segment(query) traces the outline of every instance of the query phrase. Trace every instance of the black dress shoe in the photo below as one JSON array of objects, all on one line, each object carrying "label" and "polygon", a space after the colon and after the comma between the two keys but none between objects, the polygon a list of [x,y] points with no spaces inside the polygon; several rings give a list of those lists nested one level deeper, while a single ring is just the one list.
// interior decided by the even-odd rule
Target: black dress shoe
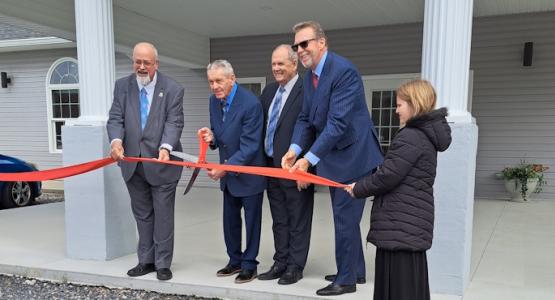
[{"label": "black dress shoe", "polygon": [[255,269],[249,270],[243,269],[245,270],[241,270],[241,271],[237,277],[235,279],[235,283],[239,283],[237,284],[249,282],[253,280],[257,277],[257,273]]},{"label": "black dress shoe", "polygon": [[168,268],[161,268],[156,271],[157,273],[157,279],[160,280],[168,280],[172,278],[172,273],[170,269]]},{"label": "black dress shoe", "polygon": [[293,267],[290,266],[280,278],[277,283],[281,285],[286,285],[293,284],[297,282],[304,277],[301,269],[295,266]]},{"label": "black dress shoe", "polygon": [[220,277],[230,276],[237,273],[241,272],[241,267],[235,267],[230,264],[228,264],[223,268],[217,271],[217,276]]},{"label": "black dress shoe", "polygon": [[147,264],[143,264],[139,263],[138,265],[128,271],[127,274],[128,276],[135,277],[145,275],[147,274],[155,271],[155,267],[154,264],[151,263]]},{"label": "black dress shoe", "polygon": [[[337,274],[333,274],[331,275],[326,275],[324,280],[332,282],[335,281],[336,275]],[[366,283],[366,279],[363,277],[359,277],[361,278],[357,278],[356,281],[357,284],[364,284]]]},{"label": "black dress shoe", "polygon": [[273,280],[281,277],[285,272],[285,267],[279,267],[274,264],[270,269],[270,270],[266,272],[259,275],[258,278],[260,280]]},{"label": "black dress shoe", "polygon": [[331,284],[317,291],[317,295],[324,296],[329,296],[340,295],[346,293],[351,293],[356,292],[356,286],[355,284],[351,285],[345,285]]}]

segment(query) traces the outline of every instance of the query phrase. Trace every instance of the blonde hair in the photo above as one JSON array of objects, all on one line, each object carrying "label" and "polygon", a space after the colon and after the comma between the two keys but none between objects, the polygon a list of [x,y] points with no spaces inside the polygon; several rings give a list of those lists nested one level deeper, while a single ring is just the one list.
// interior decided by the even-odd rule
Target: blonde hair
[{"label": "blonde hair", "polygon": [[403,83],[396,91],[397,97],[398,97],[410,104],[414,111],[414,117],[431,111],[435,108],[436,102],[436,93],[433,87],[430,82],[422,79],[416,79]]}]

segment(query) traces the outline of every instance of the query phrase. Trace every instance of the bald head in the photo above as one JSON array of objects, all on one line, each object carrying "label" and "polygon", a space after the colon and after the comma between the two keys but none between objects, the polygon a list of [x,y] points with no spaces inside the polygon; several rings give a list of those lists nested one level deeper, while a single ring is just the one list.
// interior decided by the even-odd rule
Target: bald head
[{"label": "bald head", "polygon": [[148,42],[138,42],[134,47],[133,53],[133,57],[135,57],[135,53],[140,52],[149,52],[154,55],[156,62],[158,59],[158,52],[154,45]]},{"label": "bald head", "polygon": [[272,54],[272,72],[276,81],[282,86],[285,86],[297,73],[297,55],[292,49],[290,45],[283,44],[276,47]]},{"label": "bald head", "polygon": [[158,53],[156,48],[151,43],[145,42],[141,42],[136,44],[133,51],[133,67],[137,77],[143,85],[147,85],[153,79],[156,72],[158,68]]}]

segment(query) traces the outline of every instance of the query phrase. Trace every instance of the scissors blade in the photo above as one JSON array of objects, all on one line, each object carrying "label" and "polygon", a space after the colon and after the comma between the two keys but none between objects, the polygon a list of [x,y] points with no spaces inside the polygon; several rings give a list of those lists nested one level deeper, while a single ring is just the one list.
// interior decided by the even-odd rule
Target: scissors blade
[{"label": "scissors blade", "polygon": [[187,153],[176,151],[171,151],[170,154],[174,156],[178,157],[187,161],[196,163],[199,159],[198,157]]},{"label": "scissors blade", "polygon": [[[170,154],[172,155],[180,158],[187,161],[196,163],[200,160],[199,159],[198,157],[190,154],[177,151],[171,151]],[[193,172],[184,192],[184,195],[188,193],[191,189],[199,173],[200,169],[201,168],[194,168]]]}]

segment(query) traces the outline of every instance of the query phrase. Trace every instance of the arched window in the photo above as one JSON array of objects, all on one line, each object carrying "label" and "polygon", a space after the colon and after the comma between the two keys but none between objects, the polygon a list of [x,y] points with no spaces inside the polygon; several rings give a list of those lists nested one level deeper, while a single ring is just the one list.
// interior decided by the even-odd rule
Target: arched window
[{"label": "arched window", "polygon": [[62,58],[54,62],[48,72],[46,80],[47,91],[49,139],[50,152],[61,152],[62,148],[62,143],[61,128],[67,119],[76,118],[80,117],[79,88],[79,82],[77,60],[70,58]]}]

